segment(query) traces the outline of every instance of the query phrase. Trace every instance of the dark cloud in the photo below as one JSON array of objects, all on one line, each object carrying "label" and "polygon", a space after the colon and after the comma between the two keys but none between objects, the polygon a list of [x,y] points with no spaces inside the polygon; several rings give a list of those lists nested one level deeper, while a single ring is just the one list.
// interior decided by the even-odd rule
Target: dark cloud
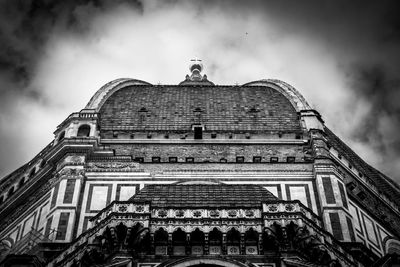
[{"label": "dark cloud", "polygon": [[[136,78],[145,79],[150,76],[160,83],[176,82],[169,80],[172,74],[178,73],[175,77],[183,76],[178,66],[184,53],[192,53],[191,56],[202,56],[210,63],[206,68],[209,79],[220,77],[225,83],[248,82],[254,73],[260,80],[265,73],[298,85],[300,90],[323,115],[328,125],[369,162],[400,181],[400,144],[400,113],[399,73],[400,65],[400,21],[398,1],[343,1],[314,0],[302,1],[170,1],[90,0],[57,1],[53,0],[0,0],[0,122],[16,119],[16,106],[28,106],[34,110],[37,103],[55,106],[52,111],[56,112],[61,103],[53,99],[64,92],[53,87],[66,82],[72,64],[85,66],[88,74],[99,65],[113,65],[115,69],[134,60],[143,64],[135,69]],[[71,89],[71,99],[60,102],[67,107],[75,102],[73,98],[91,98]],[[109,76],[93,73],[88,82]],[[4,137],[5,127],[0,126],[0,137]],[[99,58],[104,58],[103,64],[98,63]],[[109,73],[110,69],[104,68],[103,73]],[[9,149],[16,144],[10,141]],[[58,74],[64,71],[66,76]]]},{"label": "dark cloud", "polygon": [[[377,151],[387,156],[391,149],[396,155],[400,155],[400,138],[397,138],[387,143],[387,130],[395,137],[400,129],[400,105],[398,101],[400,98],[400,79],[396,77],[388,70],[384,66],[378,65],[360,65],[354,66],[349,71],[350,79],[352,82],[351,87],[359,97],[370,104],[371,108],[361,121],[358,122],[358,128],[352,132],[352,139],[371,146]],[[383,129],[379,122],[386,119],[390,121],[389,129]]]},{"label": "dark cloud", "polygon": [[10,72],[11,79],[19,83],[28,83],[33,74],[37,63],[42,56],[43,51],[42,49],[51,36],[56,33],[75,34],[81,34],[83,37],[90,29],[90,22],[95,16],[99,15],[108,10],[120,5],[128,5],[138,10],[142,10],[142,3],[135,1],[87,0],[57,1],[59,0],[4,0],[0,2],[0,71]]}]

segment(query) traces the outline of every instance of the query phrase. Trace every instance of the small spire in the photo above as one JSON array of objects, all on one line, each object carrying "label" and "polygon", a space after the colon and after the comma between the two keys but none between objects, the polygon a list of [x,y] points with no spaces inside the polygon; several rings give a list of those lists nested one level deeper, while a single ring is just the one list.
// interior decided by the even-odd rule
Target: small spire
[{"label": "small spire", "polygon": [[202,60],[195,58],[196,59],[192,59],[191,62],[189,69],[191,72],[191,74],[190,79],[193,81],[201,81],[202,79],[201,70],[202,72],[203,67]]},{"label": "small spire", "polygon": [[186,75],[186,77],[185,81],[184,81],[179,84],[186,84],[197,85],[195,84],[204,85],[214,85],[212,82],[208,81],[207,76],[201,74],[203,67],[202,60],[201,60],[196,57],[196,58],[190,60],[189,71],[190,69],[191,75]]}]

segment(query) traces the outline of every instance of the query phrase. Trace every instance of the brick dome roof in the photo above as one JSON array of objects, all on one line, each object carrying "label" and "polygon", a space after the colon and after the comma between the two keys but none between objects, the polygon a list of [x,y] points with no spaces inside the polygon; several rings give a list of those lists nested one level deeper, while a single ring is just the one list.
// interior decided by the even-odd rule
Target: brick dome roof
[{"label": "brick dome roof", "polygon": [[263,86],[202,86],[168,85],[158,86],[143,84],[139,85],[130,85],[113,92],[102,104],[100,110],[100,131],[114,130],[143,131],[190,131],[193,124],[201,124],[205,126],[206,131],[247,132],[256,132],[261,131],[271,133],[281,132],[286,133],[297,133],[302,131],[296,109],[286,96],[271,87]]}]

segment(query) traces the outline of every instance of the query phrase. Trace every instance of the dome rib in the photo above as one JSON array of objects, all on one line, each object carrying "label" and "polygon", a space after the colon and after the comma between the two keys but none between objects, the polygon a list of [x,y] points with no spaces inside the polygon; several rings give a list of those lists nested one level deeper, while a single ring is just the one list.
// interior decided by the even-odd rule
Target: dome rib
[{"label": "dome rib", "polygon": [[135,79],[127,78],[119,78],[108,83],[101,87],[90,100],[88,104],[86,105],[85,109],[93,109],[97,111],[99,111],[101,107],[108,98],[109,97],[115,92],[127,86],[136,85],[153,85],[147,82]]},{"label": "dome rib", "polygon": [[305,99],[294,87],[287,83],[277,79],[263,79],[261,80],[255,81],[244,84],[242,85],[245,86],[263,86],[270,87],[276,90],[281,93],[290,101],[297,112],[299,112],[303,110],[310,110],[312,109]]}]

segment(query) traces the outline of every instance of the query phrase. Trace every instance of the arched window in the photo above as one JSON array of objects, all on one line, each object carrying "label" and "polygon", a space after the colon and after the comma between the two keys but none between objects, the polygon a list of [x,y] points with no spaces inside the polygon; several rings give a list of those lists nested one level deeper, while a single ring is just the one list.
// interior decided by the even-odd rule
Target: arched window
[{"label": "arched window", "polygon": [[386,252],[390,254],[397,253],[395,254],[400,254],[400,241],[393,239],[391,239],[386,242]]},{"label": "arched window", "polygon": [[246,254],[258,254],[258,233],[251,228],[245,233],[245,250]]},{"label": "arched window", "polygon": [[3,239],[0,243],[0,258],[4,258],[7,254],[8,255],[11,249],[12,245],[12,239],[11,241],[9,237],[8,236],[7,240]]},{"label": "arched window", "polygon": [[31,178],[35,175],[36,171],[34,167],[30,172],[29,177]]},{"label": "arched window", "polygon": [[117,238],[119,245],[124,244],[127,236],[127,228],[122,222],[116,226],[116,232]]},{"label": "arched window", "polygon": [[109,227],[106,227],[106,228],[102,234],[104,241],[103,240],[104,245],[103,245],[104,247],[109,253],[113,251],[115,247],[114,237]]},{"label": "arched window", "polygon": [[60,141],[64,139],[65,135],[65,131],[64,131],[60,133],[58,137],[58,141]]},{"label": "arched window", "polygon": [[166,255],[167,253],[168,235],[168,233],[162,228],[161,228],[155,232],[154,236],[155,250],[155,254],[158,255]]},{"label": "arched window", "polygon": [[223,253],[221,253],[222,239],[222,234],[218,229],[214,228],[209,234],[209,251],[210,255],[219,255]]},{"label": "arched window", "polygon": [[11,187],[8,192],[8,197],[12,196],[14,193],[14,187]]},{"label": "arched window", "polygon": [[234,228],[232,228],[227,234],[227,254],[240,254],[240,232]]},{"label": "arched window", "polygon": [[182,230],[179,228],[172,234],[173,252],[174,255],[186,255],[186,246],[185,248],[186,242],[186,233]]},{"label": "arched window", "polygon": [[46,163],[46,160],[43,159],[40,164],[40,168],[41,168],[45,167]]},{"label": "arched window", "polygon": [[90,128],[91,130],[90,126],[85,124],[86,125],[81,125],[78,129],[78,131],[77,136],[80,137],[89,137],[90,133]]},{"label": "arched window", "polygon": [[281,235],[280,236],[281,232],[280,226],[274,223],[275,224],[270,227],[264,230],[262,238],[264,251],[277,251],[279,248],[279,242]]},{"label": "arched window", "polygon": [[191,246],[191,254],[194,255],[203,255],[203,249],[205,241],[205,238],[204,233],[197,228],[196,230],[192,232],[190,236]]},{"label": "arched window", "polygon": [[20,188],[24,185],[25,181],[25,180],[24,176],[19,182],[18,188],[19,187]]}]

